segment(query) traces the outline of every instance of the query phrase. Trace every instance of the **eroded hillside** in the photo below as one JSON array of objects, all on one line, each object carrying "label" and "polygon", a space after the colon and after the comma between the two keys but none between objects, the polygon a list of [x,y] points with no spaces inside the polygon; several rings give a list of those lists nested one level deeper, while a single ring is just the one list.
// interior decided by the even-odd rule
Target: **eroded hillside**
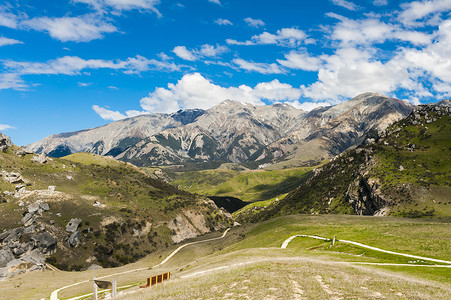
[{"label": "eroded hillside", "polygon": [[[178,189],[162,181],[154,179],[135,166],[106,157],[84,153],[75,154],[61,159],[54,159],[13,146],[6,137],[2,136],[4,147],[0,154],[0,227],[3,231],[0,235],[0,243],[2,247],[0,270],[3,278],[35,268],[43,268],[45,259],[58,268],[70,270],[79,270],[95,265],[106,267],[122,265],[134,261],[159,248],[212,231],[227,227],[230,221],[229,215],[218,209],[212,201]],[[32,252],[36,255],[34,260],[24,256]]]},{"label": "eroded hillside", "polygon": [[372,215],[390,215],[410,217],[430,217],[449,218],[451,214],[451,112],[450,106],[430,105],[420,105],[406,118],[392,125],[381,136],[376,133],[367,136],[366,144],[337,156],[329,163],[315,170],[307,182],[287,195],[284,199],[273,203],[262,209],[244,211],[239,214],[240,221],[255,221],[282,214],[305,213],[315,214],[322,213],[338,213]]}]

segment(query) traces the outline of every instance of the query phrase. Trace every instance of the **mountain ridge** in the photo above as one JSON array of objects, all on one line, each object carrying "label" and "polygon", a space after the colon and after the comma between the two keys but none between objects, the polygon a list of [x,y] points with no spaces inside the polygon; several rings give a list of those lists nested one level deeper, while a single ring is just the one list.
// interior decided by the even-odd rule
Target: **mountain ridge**
[{"label": "mountain ridge", "polygon": [[[47,137],[40,141],[30,144],[29,148],[38,153],[42,152],[52,156],[60,157],[76,152],[89,152],[102,155],[111,155],[117,159],[143,166],[156,165],[168,165],[217,161],[237,163],[251,163],[255,166],[270,163],[274,164],[280,161],[290,160],[300,152],[306,154],[308,150],[319,155],[309,155],[303,160],[324,158],[335,155],[359,143],[363,137],[371,130],[381,131],[395,121],[407,116],[412,109],[411,105],[400,100],[375,93],[364,93],[338,105],[318,108],[308,112],[293,107],[287,104],[277,104],[258,106],[233,100],[227,100],[207,110],[185,110],[170,114],[151,114],[125,119],[99,127],[75,132],[59,134]],[[339,138],[345,142],[339,143]]]}]

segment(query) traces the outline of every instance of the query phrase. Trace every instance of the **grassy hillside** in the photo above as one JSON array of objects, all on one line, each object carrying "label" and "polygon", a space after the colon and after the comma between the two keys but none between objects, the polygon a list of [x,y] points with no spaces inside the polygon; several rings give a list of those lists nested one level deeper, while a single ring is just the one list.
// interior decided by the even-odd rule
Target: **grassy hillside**
[{"label": "grassy hillside", "polygon": [[267,200],[288,192],[297,187],[307,179],[312,167],[297,168],[268,171],[263,170],[253,171],[215,170],[211,170],[188,172],[179,174],[171,183],[182,189],[198,194],[216,196],[232,196],[248,202]]},{"label": "grassy hillside", "polygon": [[[46,260],[61,269],[76,270],[84,269],[92,264],[99,264],[105,267],[112,267],[132,262],[162,247],[166,247],[173,243],[174,226],[183,231],[183,224],[175,224],[171,229],[168,224],[178,216],[185,220],[186,224],[190,222],[196,223],[194,233],[199,234],[224,226],[228,221],[210,201],[177,188],[162,181],[154,179],[135,166],[106,157],[83,153],[74,154],[60,159],[51,159],[43,164],[32,161],[33,153],[21,157],[15,154],[18,149],[14,147],[8,149],[6,153],[0,152],[0,166],[6,173],[19,171],[26,183],[26,192],[13,194],[16,186],[0,178],[0,193],[2,197],[0,207],[0,229],[5,230],[21,226],[21,218],[27,213],[27,206],[39,200],[49,204],[50,210],[36,217],[36,229],[33,233],[48,232],[58,240],[58,251]],[[73,247],[69,246],[67,240],[70,234],[65,230],[66,224],[73,218],[80,218],[82,222],[78,230],[81,236],[79,246]],[[48,186],[56,186],[56,192],[48,192]],[[23,234],[20,241],[25,242],[31,237]],[[12,192],[10,196],[5,196],[4,191]]]},{"label": "grassy hillside", "polygon": [[[276,299],[281,295],[290,300],[297,297],[314,298],[342,297],[347,299],[362,298],[414,298],[445,299],[451,290],[449,269],[441,268],[411,267],[430,263],[377,252],[338,242],[333,246],[328,242],[304,238],[295,238],[286,249],[279,249],[284,240],[295,234],[308,234],[354,241],[388,250],[440,259],[451,260],[451,223],[435,219],[412,219],[392,217],[380,218],[365,216],[333,215],[294,215],[279,217],[263,222],[233,228],[224,239],[188,246],[174,256],[166,265],[150,270],[146,268],[157,264],[175,248],[162,249],[132,264],[120,268],[78,272],[47,271],[34,273],[32,281],[29,273],[0,283],[0,288],[6,297],[14,298],[19,292],[24,299],[48,296],[52,290],[71,283],[108,274],[130,271],[126,274],[114,276],[120,286],[142,284],[146,277],[170,271],[172,280],[148,289],[134,288],[137,292],[124,299],[158,299],[165,298],[188,299],[196,298],[205,299],[224,297],[233,298],[263,298],[272,294]],[[60,292],[59,297],[67,298],[92,292],[92,281]],[[407,264],[411,266],[389,266],[359,265],[355,262]],[[139,271],[129,272],[138,268],[145,268]]]},{"label": "grassy hillside", "polygon": [[410,217],[422,217],[429,216],[451,219],[451,117],[447,107],[437,107],[430,105],[417,107],[409,117],[390,126],[383,136],[376,135],[369,139],[369,144],[347,152],[340,155],[327,164],[315,170],[312,175],[303,185],[291,192],[281,201],[272,203],[266,209],[240,214],[239,222],[261,220],[275,215],[299,213],[334,213],[374,215],[374,214]]}]

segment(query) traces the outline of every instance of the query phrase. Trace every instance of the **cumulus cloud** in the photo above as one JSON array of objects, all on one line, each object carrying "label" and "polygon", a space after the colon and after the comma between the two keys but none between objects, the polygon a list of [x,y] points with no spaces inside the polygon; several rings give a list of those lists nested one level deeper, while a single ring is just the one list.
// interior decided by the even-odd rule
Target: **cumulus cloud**
[{"label": "cumulus cloud", "polygon": [[261,33],[263,34],[252,36],[250,40],[242,42],[231,39],[226,40],[227,43],[233,45],[267,45],[272,44],[281,46],[292,47],[297,47],[306,42],[307,36],[304,31],[296,28],[282,28],[273,34],[266,32]]},{"label": "cumulus cloud", "polygon": [[23,44],[23,42],[17,40],[4,37],[0,37],[0,47],[8,45],[21,44]]},{"label": "cumulus cloud", "polygon": [[233,58],[233,63],[239,67],[241,69],[243,69],[247,71],[251,71],[263,74],[282,74],[287,72],[282,68],[282,67],[277,64],[273,63],[258,63],[250,61],[247,61],[243,59],[239,58],[235,58],[234,60]]},{"label": "cumulus cloud", "polygon": [[102,12],[112,11],[114,13],[138,9],[139,10],[149,10],[155,12],[161,18],[161,14],[155,6],[159,4],[161,0],[72,0],[72,2],[77,3],[82,3],[87,4],[97,11]]},{"label": "cumulus cloud", "polygon": [[190,51],[184,46],[177,46],[171,51],[179,57],[185,60],[192,61],[198,60],[197,59],[197,57]]},{"label": "cumulus cloud", "polygon": [[172,50],[177,56],[185,60],[191,61],[195,61],[203,57],[217,57],[224,53],[230,51],[228,47],[219,45],[214,46],[214,45],[205,44],[199,49],[188,50],[185,46],[177,46]]},{"label": "cumulus cloud", "polygon": [[85,15],[80,17],[63,17],[59,18],[39,17],[21,22],[21,26],[39,31],[47,32],[52,38],[65,42],[69,41],[78,42],[88,42],[97,39],[101,39],[105,33],[117,32],[117,28],[113,25],[101,19],[96,15]]},{"label": "cumulus cloud", "polygon": [[422,49],[404,48],[397,57],[392,60],[396,63],[410,69],[411,73],[415,75],[415,71],[419,71],[418,76],[421,76],[424,71],[431,76],[444,83],[451,84],[451,53],[449,45],[451,44],[451,20],[447,20],[440,25],[435,42]]},{"label": "cumulus cloud", "polygon": [[233,24],[230,20],[226,19],[218,18],[220,19],[215,20],[214,22],[219,25],[233,25]]},{"label": "cumulus cloud", "polygon": [[285,83],[280,83],[278,79],[274,79],[274,80],[270,82],[266,82],[258,83],[253,90],[252,94],[261,99],[266,99],[274,101],[283,101],[288,100],[299,99],[301,95],[301,91],[299,88],[295,88],[290,85]]},{"label": "cumulus cloud", "polygon": [[59,74],[68,75],[80,75],[80,72],[85,69],[109,69],[120,70],[126,74],[137,73],[151,70],[172,71],[180,70],[180,66],[171,63],[149,59],[138,55],[138,56],[130,58],[126,60],[113,60],[91,59],[86,60],[76,56],[66,56],[43,63],[37,62],[28,62],[4,61],[3,64],[10,72],[21,75],[38,74],[42,74],[55,75]]},{"label": "cumulus cloud", "polygon": [[340,6],[349,10],[355,11],[359,9],[359,7],[355,4],[349,1],[343,0],[331,0],[332,3],[338,6]]},{"label": "cumulus cloud", "polygon": [[2,131],[10,129],[15,129],[15,127],[5,124],[0,124],[0,131]]},{"label": "cumulus cloud", "polygon": [[318,71],[322,63],[321,59],[317,57],[311,56],[305,51],[290,51],[289,53],[284,55],[285,56],[285,60],[278,59],[277,62],[281,65],[288,68],[293,69],[298,69],[306,71]]},{"label": "cumulus cloud", "polygon": [[93,105],[92,108],[102,119],[116,121],[127,118],[134,117],[139,115],[148,114],[148,112],[142,112],[134,110],[130,110],[123,114],[117,111],[108,110],[108,109],[101,107],[97,105]]},{"label": "cumulus cloud", "polygon": [[220,55],[229,51],[229,48],[225,46],[218,45],[214,46],[215,45],[203,44],[199,50],[195,50],[196,53],[202,56],[207,57],[215,57],[220,56]]},{"label": "cumulus cloud", "polygon": [[326,63],[318,70],[318,81],[308,86],[301,85],[304,96],[315,99],[333,99],[348,98],[367,91],[372,91],[386,94],[400,88],[415,89],[414,83],[411,79],[406,69],[395,63],[391,62],[383,63],[376,60],[372,60],[372,55],[370,51],[359,50],[355,48],[344,48],[336,51],[334,55],[324,57]]},{"label": "cumulus cloud", "polygon": [[231,99],[254,104],[263,104],[262,99],[266,99],[270,101],[297,100],[300,94],[300,90],[295,88],[288,84],[281,83],[277,80],[264,83],[260,83],[253,88],[243,85],[236,87],[223,87],[213,83],[198,73],[185,74],[176,84],[169,83],[167,88],[157,88],[146,97],[141,99],[141,105],[144,110],[150,112],[159,112],[168,113],[176,111],[181,108],[185,109],[190,108],[198,108],[207,109],[227,99]]},{"label": "cumulus cloud", "polygon": [[258,19],[255,19],[248,17],[243,20],[251,27],[252,27],[256,28],[264,26],[265,24],[262,20]]},{"label": "cumulus cloud", "polygon": [[385,23],[374,17],[358,20],[353,20],[334,13],[328,13],[327,15],[340,21],[338,24],[334,25],[331,34],[331,38],[345,45],[364,45],[376,43],[382,43],[388,40],[395,40],[408,41],[415,45],[423,45],[431,42],[431,36],[427,33],[415,31],[407,31],[403,29],[398,25]]},{"label": "cumulus cloud", "polygon": [[435,15],[451,10],[451,1],[447,0],[424,0],[422,1],[416,1],[408,2],[401,4],[403,11],[399,15],[399,19],[403,24],[413,26],[419,26],[423,24],[418,22],[418,20],[421,20],[434,17]]}]

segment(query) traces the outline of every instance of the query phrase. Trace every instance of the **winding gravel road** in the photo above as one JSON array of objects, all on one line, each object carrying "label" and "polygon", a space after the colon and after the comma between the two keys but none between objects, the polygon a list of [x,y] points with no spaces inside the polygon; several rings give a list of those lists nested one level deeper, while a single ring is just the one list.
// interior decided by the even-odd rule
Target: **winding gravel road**
[{"label": "winding gravel road", "polygon": [[[205,240],[198,241],[185,244],[179,247],[168,255],[165,259],[158,264],[152,267],[148,267],[135,269],[131,270],[98,277],[95,279],[102,279],[114,276],[121,275],[134,272],[151,269],[156,268],[164,264],[183,248],[190,245],[201,243],[212,241],[224,238],[230,229],[231,228],[227,228],[224,232],[222,236]],[[58,292],[65,289],[85,283],[92,281],[93,280],[90,279],[82,281],[69,285],[65,286],[55,290],[51,293],[50,300],[58,300]],[[76,299],[87,296],[92,295],[92,293],[70,299]]]}]

